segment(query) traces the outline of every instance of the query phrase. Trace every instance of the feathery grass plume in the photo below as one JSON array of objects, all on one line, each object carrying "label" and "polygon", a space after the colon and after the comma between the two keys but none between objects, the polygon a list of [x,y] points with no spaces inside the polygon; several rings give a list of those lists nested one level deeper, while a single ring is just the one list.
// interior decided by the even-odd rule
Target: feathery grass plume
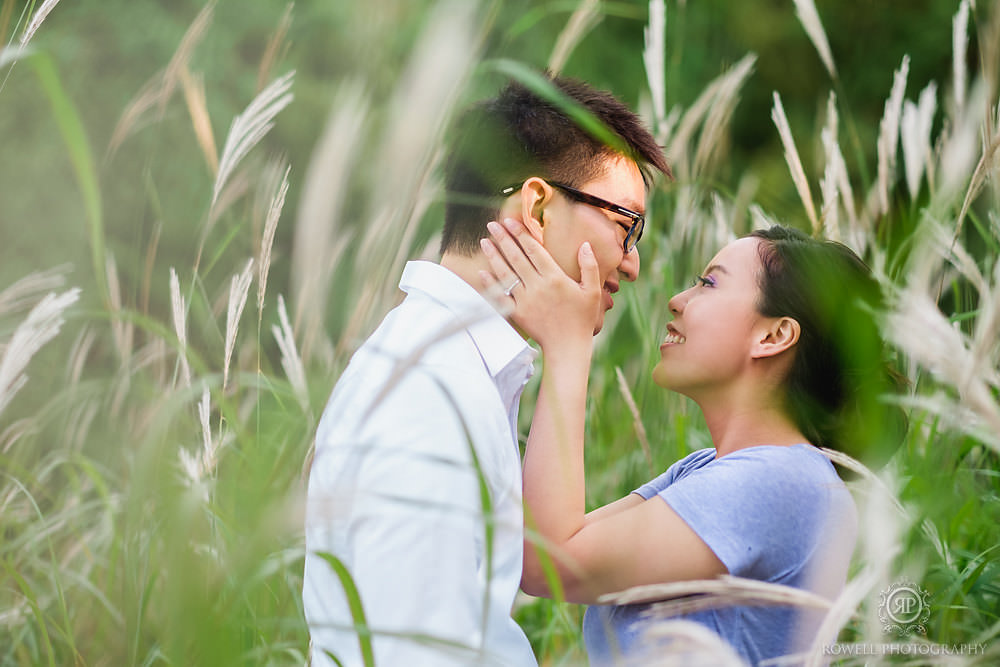
[{"label": "feathery grass plume", "polygon": [[[667,154],[671,156],[676,166],[674,170],[679,180],[691,180],[696,172],[695,161],[690,159],[692,138],[701,125],[703,136],[699,143],[698,151],[705,153],[713,148],[701,146],[707,140],[704,136],[709,116],[713,111],[713,105],[723,105],[722,115],[716,116],[712,123],[714,127],[709,133],[713,133],[719,129],[721,121],[725,120],[731,112],[736,93],[750,72],[756,60],[756,55],[751,53],[744,56],[741,60],[711,82],[682,116],[671,139]],[[710,139],[717,140],[715,135]]]},{"label": "feathery grass plume", "polygon": [[838,141],[838,117],[835,92],[831,91],[828,98],[827,111],[827,121],[821,133],[821,140],[826,156],[826,164],[820,186],[822,197],[822,203],[820,215],[823,236],[828,239],[838,241],[842,238],[840,233],[838,201],[840,192],[839,188],[841,170],[846,171]]},{"label": "feathery grass plume", "polygon": [[[975,421],[964,426],[962,431],[974,434],[983,429],[1000,434],[1000,407],[993,394],[1000,386],[1000,377],[995,368],[980,365],[979,355],[973,353],[972,344],[963,333],[956,329],[940,311],[925,290],[908,285],[895,296],[893,307],[888,316],[886,335],[915,362],[927,369],[939,380],[957,391],[962,402],[976,417]],[[1000,447],[990,444],[999,452]]]},{"label": "feathery grass plume", "polygon": [[827,37],[813,0],[794,0],[797,15],[806,32],[816,49],[825,67],[832,78],[837,79],[835,66]]},{"label": "feathery grass plume", "polygon": [[8,314],[26,308],[29,304],[37,302],[37,296],[43,292],[49,292],[62,287],[65,283],[65,273],[70,269],[69,265],[62,265],[51,269],[33,272],[15,282],[0,292],[0,316]]},{"label": "feathery grass plume", "polygon": [[936,107],[936,83],[931,82],[921,91],[917,105],[907,99],[903,105],[900,130],[905,176],[911,199],[917,199],[923,174],[933,158],[931,151],[931,134]]},{"label": "feathery grass plume", "polygon": [[[295,225],[290,268],[294,324],[301,337],[301,355],[309,363],[323,336],[332,272],[345,248],[353,241],[354,231],[344,225],[339,213],[347,194],[347,188],[365,135],[364,131],[370,108],[369,100],[360,81],[349,81],[340,85],[322,134],[313,152],[305,174]],[[336,302],[344,306],[343,298]]]},{"label": "feathery grass plume", "polygon": [[[876,479],[871,478],[862,480],[852,488],[858,507],[858,543],[855,550],[855,559],[871,572],[870,576],[861,576],[857,588],[861,589],[873,579],[879,590],[886,590],[892,577],[900,573],[893,567],[897,557],[904,551],[904,539],[910,531],[913,520],[906,512],[900,510],[899,491],[902,485],[900,477],[892,465],[882,469]],[[865,635],[871,637],[881,636],[882,625],[878,618],[877,604],[868,604],[864,609],[862,628]]]},{"label": "feathery grass plume", "polygon": [[615,366],[615,371],[619,389],[632,415],[637,437],[638,437],[645,458],[647,463],[649,474],[653,475],[654,471],[650,445],[645,428],[641,420],[639,411],[620,366]]},{"label": "feathery grass plume", "polygon": [[227,310],[223,379],[223,392],[228,388],[228,381],[231,358],[235,343],[240,318],[247,299],[249,288],[252,281],[252,272],[254,261],[251,257],[241,273],[233,276],[231,280]]},{"label": "feathery grass plume", "polygon": [[[432,195],[428,190],[435,160],[441,158],[441,139],[445,124],[453,112],[457,98],[476,62],[480,44],[477,40],[476,3],[448,0],[437,3],[427,17],[424,29],[395,88],[389,107],[388,130],[375,153],[374,173],[378,173],[382,180],[380,187],[373,191],[369,209],[374,216],[365,223],[358,254],[367,259],[365,267],[367,279],[344,332],[345,340],[352,340],[362,331],[368,331],[396,299],[399,264],[413,251],[409,239],[413,239],[420,216],[414,214],[420,204],[431,201]],[[395,194],[391,201],[386,201],[385,192]],[[413,132],[414,125],[423,128],[421,132]]]},{"label": "feathery grass plume", "polygon": [[285,169],[276,193],[273,195],[266,217],[261,240],[260,254],[258,260],[258,288],[257,293],[258,319],[263,311],[264,301],[273,245],[277,224],[282,210],[289,185],[288,176],[290,172],[290,164]]},{"label": "feathery grass plume", "polygon": [[22,48],[27,45],[52,9],[57,5],[59,0],[44,0],[41,5],[35,12],[26,27],[24,32],[20,38],[19,44]]},{"label": "feathery grass plume", "polygon": [[121,291],[116,262],[114,256],[109,254],[106,258],[105,265],[109,301],[108,305],[111,317],[111,326],[114,340],[122,363],[127,363],[132,355],[135,330],[134,323],[125,315],[121,295]]},{"label": "feathery grass plume", "polygon": [[203,501],[207,502],[209,498],[207,488],[202,484],[205,479],[213,474],[217,465],[221,439],[213,438],[210,423],[210,412],[211,398],[207,384],[203,384],[202,396],[197,406],[202,435],[202,446],[200,452],[193,454],[184,447],[179,448],[178,454],[182,469],[186,476],[190,486],[197,489]]},{"label": "feathery grass plume", "polygon": [[772,111],[772,119],[778,130],[784,150],[785,157],[796,189],[805,208],[814,235],[819,234],[820,228],[810,188],[795,145],[791,130],[779,95],[775,90],[773,94],[774,104]]},{"label": "feathery grass plume", "polygon": [[0,363],[0,414],[4,410],[18,391],[24,386],[28,378],[24,371],[33,355],[44,345],[57,335],[64,321],[63,312],[79,299],[80,288],[73,288],[61,294],[49,293],[34,307],[16,329],[4,349]]},{"label": "feathery grass plume", "polygon": [[962,0],[958,10],[953,19],[952,41],[953,51],[953,90],[954,116],[956,117],[964,111],[968,81],[968,74],[966,64],[968,45],[968,29],[970,9],[969,0]]},{"label": "feathery grass plume", "polygon": [[623,664],[650,667],[687,667],[691,665],[698,665],[704,667],[747,667],[747,663],[741,658],[725,640],[702,624],[687,620],[674,619],[646,627],[641,634],[641,648]]},{"label": "feathery grass plume", "polygon": [[998,150],[1000,150],[1000,136],[991,133],[989,127],[983,127],[983,138],[986,144],[983,148],[981,156],[972,173],[957,220],[956,228],[953,234],[952,245],[955,246],[959,240],[964,222],[973,203],[979,195],[982,188],[991,177],[995,177],[1000,163],[996,158]]},{"label": "feathery grass plume", "polygon": [[650,0],[648,11],[649,17],[647,25],[644,29],[644,45],[642,57],[652,101],[655,136],[662,145],[667,137],[663,134],[667,127],[666,105],[666,68],[665,63],[666,41],[665,35],[666,23],[666,9],[664,0]]},{"label": "feathery grass plume", "polygon": [[713,103],[706,114],[695,153],[693,173],[699,175],[707,172],[725,145],[725,135],[736,106],[740,89],[752,72],[756,62],[756,55],[750,52],[729,69],[724,76],[720,78]]},{"label": "feathery grass plume", "polygon": [[[971,178],[982,155],[982,113],[987,104],[985,83],[980,79],[974,86],[967,100],[962,114],[954,119],[942,141],[939,163],[935,171],[939,175],[935,201],[938,206],[950,207],[953,199],[961,194],[968,201],[968,195],[978,191],[981,181]],[[958,220],[957,226],[959,230],[964,221],[964,213]]]},{"label": "feathery grass plume", "polygon": [[996,261],[993,266],[992,285],[985,285],[979,292],[979,311],[972,336],[971,353],[977,367],[994,368],[1000,368],[1000,261]]},{"label": "feathery grass plume", "polygon": [[272,331],[281,352],[281,364],[293,388],[296,397],[304,413],[309,413],[309,397],[304,366],[296,348],[294,334],[289,321],[283,296],[278,294],[278,310],[280,326],[272,325]]},{"label": "feathery grass plume", "polygon": [[210,0],[199,12],[185,33],[166,68],[149,80],[124,109],[112,133],[108,148],[108,154],[113,155],[143,117],[150,109],[157,108],[158,115],[162,117],[167,103],[170,99],[197,45],[204,36],[211,22],[216,0]]},{"label": "feathery grass plume", "polygon": [[169,285],[171,297],[172,316],[175,332],[178,338],[178,359],[181,370],[181,376],[186,387],[191,387],[191,372],[187,357],[186,314],[187,310],[185,300],[180,291],[179,282],[175,269],[171,266],[170,270]]},{"label": "feathery grass plume", "polygon": [[691,580],[638,586],[619,592],[600,596],[599,603],[621,605],[641,603],[652,603],[651,607],[641,614],[647,617],[662,618],[730,605],[793,605],[824,610],[831,608],[831,601],[817,594],[795,587],[724,574],[713,579]]},{"label": "feathery grass plume", "polygon": [[599,0],[581,0],[558,36],[547,65],[548,69],[557,74],[561,72],[571,53],[587,33],[600,22],[602,15],[599,11]]},{"label": "feathery grass plume", "polygon": [[199,75],[193,75],[186,66],[181,68],[179,76],[186,104],[198,144],[209,168],[214,177],[218,172],[218,159],[215,141],[207,106],[203,77]]},{"label": "feathery grass plume", "polygon": [[877,144],[878,166],[878,204],[877,215],[885,215],[889,210],[889,190],[895,178],[894,173],[898,146],[900,121],[903,100],[909,68],[909,56],[905,54],[900,67],[895,73],[889,97],[885,104],[884,113],[880,123]]},{"label": "feathery grass plume", "polygon": [[[4,47],[0,49],[0,69],[29,55],[34,50],[30,47],[17,48],[13,47]],[[3,88],[5,82],[0,82],[0,92]]]},{"label": "feathery grass plume", "polygon": [[879,580],[879,573],[873,567],[866,567],[849,580],[826,613],[819,627],[802,663],[803,667],[822,667],[829,664],[829,656],[824,653],[824,648],[831,644],[851,619],[856,616],[861,605],[871,594]]},{"label": "feathery grass plume", "polygon": [[243,112],[232,120],[219,163],[219,168],[213,189],[211,208],[214,209],[221,191],[238,164],[249,152],[273,127],[276,115],[292,102],[293,96],[290,91],[295,72],[293,70],[275,80],[256,96]]}]

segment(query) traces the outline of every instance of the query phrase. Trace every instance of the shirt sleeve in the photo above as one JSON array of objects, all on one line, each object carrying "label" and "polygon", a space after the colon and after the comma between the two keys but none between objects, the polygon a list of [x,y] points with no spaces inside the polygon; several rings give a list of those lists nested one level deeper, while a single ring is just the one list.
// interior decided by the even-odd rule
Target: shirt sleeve
[{"label": "shirt sleeve", "polygon": [[808,473],[811,462],[795,455],[789,448],[768,447],[735,452],[710,462],[662,489],[659,494],[713,551],[732,575],[775,582],[800,567],[807,559],[830,501],[831,483]]},{"label": "shirt sleeve", "polygon": [[[380,399],[376,408],[352,429],[338,424],[324,432],[310,478],[310,518],[307,522],[307,563],[303,596],[309,614],[314,655],[328,649],[345,664],[360,664],[357,632],[325,626],[324,619],[349,619],[342,584],[319,553],[332,553],[345,562],[357,588],[365,615],[371,627],[376,664],[427,666],[468,665],[483,640],[485,580],[483,570],[489,522],[483,520],[482,479],[477,471],[466,427],[442,394],[441,409],[428,416],[428,396],[444,391],[431,379],[419,373],[409,373],[396,389]],[[421,401],[406,400],[420,395]]]}]

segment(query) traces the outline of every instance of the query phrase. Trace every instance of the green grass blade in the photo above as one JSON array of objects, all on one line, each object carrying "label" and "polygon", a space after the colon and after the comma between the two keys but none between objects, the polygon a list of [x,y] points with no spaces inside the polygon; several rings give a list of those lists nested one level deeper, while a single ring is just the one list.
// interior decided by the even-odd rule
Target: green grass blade
[{"label": "green grass blade", "polygon": [[317,555],[326,561],[337,575],[344,590],[357,634],[364,666],[369,667],[374,667],[374,657],[371,639],[371,632],[365,616],[359,592],[348,570],[340,559],[330,553],[317,553]]},{"label": "green grass blade", "polygon": [[105,273],[105,248],[101,196],[95,164],[83,124],[73,103],[66,92],[52,57],[42,51],[32,56],[29,60],[50,103],[54,117],[66,146],[83,200],[89,235],[94,274],[103,302],[109,303],[108,290]]}]

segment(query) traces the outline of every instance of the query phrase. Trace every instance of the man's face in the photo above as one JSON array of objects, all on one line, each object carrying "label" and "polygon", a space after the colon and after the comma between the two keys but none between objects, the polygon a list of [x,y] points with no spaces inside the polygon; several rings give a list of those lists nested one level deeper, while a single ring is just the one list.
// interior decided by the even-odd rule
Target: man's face
[{"label": "man's face", "polygon": [[[594,334],[598,333],[603,326],[606,311],[614,307],[613,294],[617,292],[621,281],[635,281],[639,274],[640,262],[637,246],[626,254],[623,248],[628,226],[633,222],[626,216],[577,201],[557,188],[553,188],[554,193],[551,201],[544,207],[542,231],[544,245],[556,261],[566,273],[577,280],[581,278],[577,255],[579,249],[584,241],[589,241],[594,251],[603,285],[603,294],[595,319]],[[639,213],[645,213],[645,187],[640,170],[634,161],[622,157],[609,158],[603,175],[576,187],[581,191]]]}]

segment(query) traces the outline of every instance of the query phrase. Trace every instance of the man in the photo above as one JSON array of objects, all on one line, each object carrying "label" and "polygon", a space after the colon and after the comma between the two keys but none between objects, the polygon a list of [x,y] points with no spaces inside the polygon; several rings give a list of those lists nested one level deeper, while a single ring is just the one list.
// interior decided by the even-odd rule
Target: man
[{"label": "man", "polygon": [[[548,77],[553,92],[599,121],[584,132],[563,109],[516,83],[509,83],[496,97],[473,106],[456,123],[445,169],[448,202],[439,263],[408,262],[399,287],[408,294],[357,352],[335,388],[317,430],[315,459],[310,474],[303,601],[311,632],[313,665],[357,665],[373,657],[377,665],[535,665],[530,643],[510,615],[521,577],[523,539],[520,464],[516,427],[519,397],[532,372],[536,352],[487,300],[479,272],[489,268],[480,246],[488,221],[509,217],[523,221],[568,274],[580,279],[577,252],[584,240],[591,243],[601,274],[605,293],[593,327],[598,332],[622,280],[635,281],[640,261],[634,245],[642,231],[648,169],[670,174],[661,150],[633,112],[610,95],[573,80]],[[603,132],[612,137],[614,149],[593,137]]]}]

